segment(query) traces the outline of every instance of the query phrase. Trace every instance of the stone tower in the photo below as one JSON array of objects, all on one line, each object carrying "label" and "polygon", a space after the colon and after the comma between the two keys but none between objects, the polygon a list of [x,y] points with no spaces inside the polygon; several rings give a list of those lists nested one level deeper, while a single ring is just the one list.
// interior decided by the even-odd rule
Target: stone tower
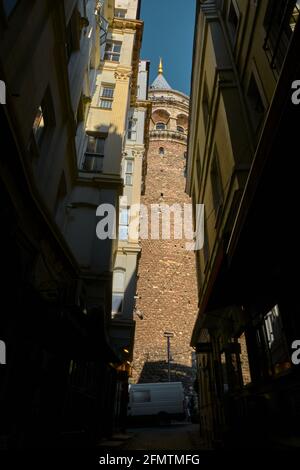
[{"label": "stone tower", "polygon": [[[136,306],[135,313],[136,327],[133,366],[133,383],[168,381],[168,367],[167,340],[163,333],[169,332],[174,335],[170,340],[170,381],[182,381],[186,388],[192,385],[194,378],[194,358],[190,341],[197,311],[197,294],[194,252],[186,250],[186,239],[175,239],[173,231],[170,239],[150,239],[141,240],[141,257],[139,262]],[[180,204],[182,208],[191,201],[185,192],[185,173],[189,104],[189,98],[182,93],[172,89],[163,75],[162,62],[160,62],[158,75],[150,87],[149,98],[153,103],[152,117],[150,125],[150,141],[147,165],[146,187],[141,202],[150,209],[151,204]]]}]

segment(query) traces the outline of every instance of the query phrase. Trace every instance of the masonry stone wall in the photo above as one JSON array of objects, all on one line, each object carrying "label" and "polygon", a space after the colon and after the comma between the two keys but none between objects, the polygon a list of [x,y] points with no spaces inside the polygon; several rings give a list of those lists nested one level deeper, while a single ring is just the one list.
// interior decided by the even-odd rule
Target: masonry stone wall
[{"label": "masonry stone wall", "polygon": [[[190,346],[190,340],[197,312],[197,295],[195,257],[193,251],[187,251],[185,239],[177,240],[171,235],[171,240],[154,240],[150,238],[146,240],[141,240],[141,256],[139,261],[138,272],[137,295],[135,315],[136,325],[133,367],[133,383],[168,381],[167,344],[164,332],[171,332],[175,335],[171,340],[171,381],[182,381],[187,388],[191,386],[195,378],[195,363],[193,350]],[[185,192],[185,157],[186,145],[176,140],[156,139],[150,141],[146,182],[146,190],[141,202],[149,207],[152,204],[178,204],[190,203],[190,199]],[[160,155],[159,148],[164,148],[164,155]]]}]

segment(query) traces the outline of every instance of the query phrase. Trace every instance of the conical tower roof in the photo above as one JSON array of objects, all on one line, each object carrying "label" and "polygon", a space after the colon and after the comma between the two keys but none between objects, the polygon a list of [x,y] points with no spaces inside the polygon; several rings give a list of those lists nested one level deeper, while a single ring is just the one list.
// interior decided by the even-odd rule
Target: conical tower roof
[{"label": "conical tower roof", "polygon": [[162,60],[160,57],[160,61],[158,70],[158,74],[156,78],[153,82],[150,87],[150,89],[164,89],[169,90],[173,89],[171,87],[165,78],[163,74],[163,69]]}]

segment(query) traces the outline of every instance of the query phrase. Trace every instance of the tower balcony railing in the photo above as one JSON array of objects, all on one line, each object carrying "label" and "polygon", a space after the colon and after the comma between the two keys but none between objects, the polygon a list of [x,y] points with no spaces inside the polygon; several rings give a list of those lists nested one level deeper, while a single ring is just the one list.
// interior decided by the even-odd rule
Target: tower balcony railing
[{"label": "tower balcony railing", "polygon": [[178,140],[185,142],[187,142],[187,134],[176,130],[166,129],[162,130],[154,129],[150,131],[150,138],[164,139],[171,140],[173,139]]}]

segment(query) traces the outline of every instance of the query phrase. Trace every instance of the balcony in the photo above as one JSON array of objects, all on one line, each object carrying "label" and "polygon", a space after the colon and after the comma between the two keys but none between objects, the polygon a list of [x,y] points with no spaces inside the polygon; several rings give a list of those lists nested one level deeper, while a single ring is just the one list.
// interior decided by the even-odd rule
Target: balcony
[{"label": "balcony", "polygon": [[84,161],[83,161],[81,170],[86,172],[101,173],[102,173],[103,169],[103,165],[104,155],[93,153],[86,152],[84,157]]},{"label": "balcony", "polygon": [[286,56],[290,42],[292,36],[299,18],[300,6],[300,1],[290,0],[281,1],[275,0],[270,0],[266,14],[264,24],[266,31],[266,38],[263,46],[269,60],[271,68],[279,74],[280,72]]},{"label": "balcony", "polygon": [[176,130],[166,129],[162,130],[154,129],[150,131],[150,139],[155,139],[162,140],[160,139],[171,140],[178,140],[185,143],[187,142],[187,134]]}]

